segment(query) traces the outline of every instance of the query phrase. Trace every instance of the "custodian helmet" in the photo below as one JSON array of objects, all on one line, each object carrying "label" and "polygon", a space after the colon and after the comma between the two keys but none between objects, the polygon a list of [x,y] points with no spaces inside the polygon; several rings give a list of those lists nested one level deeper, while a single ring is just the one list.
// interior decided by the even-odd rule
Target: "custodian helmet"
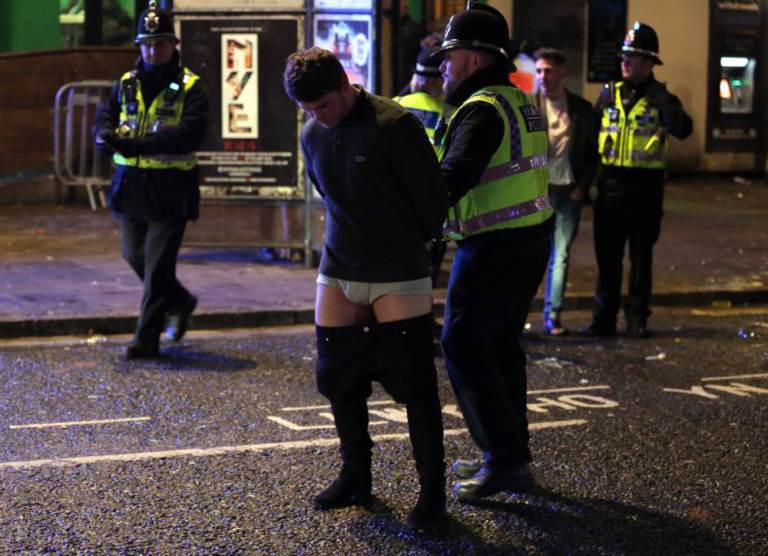
[{"label": "custodian helmet", "polygon": [[423,49],[419,53],[414,70],[414,74],[426,77],[441,77],[440,67],[439,69],[441,59],[440,55],[436,55],[437,47],[431,46],[421,48]]},{"label": "custodian helmet", "polygon": [[620,54],[633,55],[642,55],[651,58],[656,65],[664,65],[659,56],[659,43],[657,34],[651,26],[640,22],[635,22],[633,26],[626,34]]},{"label": "custodian helmet", "polygon": [[152,40],[178,40],[175,33],[172,16],[170,12],[158,8],[156,0],[151,0],[147,9],[141,13],[138,19],[137,34],[135,40],[136,43],[143,43]]},{"label": "custodian helmet", "polygon": [[507,23],[503,15],[495,9],[487,5],[468,2],[467,9],[452,16],[446,27],[443,41],[437,52],[458,48],[475,49],[491,52],[511,65],[509,56],[505,48],[509,42],[509,33]]}]

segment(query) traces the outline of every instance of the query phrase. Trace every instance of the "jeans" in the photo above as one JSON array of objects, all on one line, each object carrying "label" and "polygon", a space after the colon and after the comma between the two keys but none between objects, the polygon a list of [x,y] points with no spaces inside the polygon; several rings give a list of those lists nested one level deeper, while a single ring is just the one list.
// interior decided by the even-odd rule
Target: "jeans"
[{"label": "jeans", "polygon": [[571,198],[569,190],[551,191],[549,195],[549,201],[555,212],[555,228],[553,233],[552,246],[545,285],[544,318],[556,318],[562,309],[566,286],[569,254],[571,246],[577,234],[580,220],[581,202]]}]

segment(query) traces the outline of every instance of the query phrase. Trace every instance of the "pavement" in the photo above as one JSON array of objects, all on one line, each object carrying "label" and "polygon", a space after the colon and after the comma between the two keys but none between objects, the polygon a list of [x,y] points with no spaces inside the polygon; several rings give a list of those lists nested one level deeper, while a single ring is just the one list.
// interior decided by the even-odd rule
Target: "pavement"
[{"label": "pavement", "polygon": [[[1,204],[0,213],[0,338],[65,335],[96,335],[132,332],[141,296],[141,284],[120,256],[120,225],[106,210],[92,211],[85,205]],[[768,303],[768,186],[764,181],[718,176],[675,177],[668,182],[661,238],[655,249],[653,306],[746,305]],[[247,226],[241,210],[236,221],[227,218],[225,208],[215,217],[190,224],[178,265],[178,278],[201,300],[190,325],[193,330],[312,323],[316,270],[297,262],[266,256],[263,249],[253,244],[210,246],[209,238],[217,235],[222,226]],[[565,309],[590,309],[596,273],[592,243],[592,210],[586,207],[572,252]],[[535,300],[530,322],[537,328],[542,289]],[[449,271],[450,259],[443,267],[443,286]],[[444,289],[436,290],[438,305],[444,297]]]}]

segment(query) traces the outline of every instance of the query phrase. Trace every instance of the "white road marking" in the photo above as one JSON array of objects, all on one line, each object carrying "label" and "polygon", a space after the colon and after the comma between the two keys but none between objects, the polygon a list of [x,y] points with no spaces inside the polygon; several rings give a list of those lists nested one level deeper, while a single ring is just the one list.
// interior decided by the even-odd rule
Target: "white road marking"
[{"label": "white road marking", "polygon": [[[64,467],[105,462],[135,462],[166,458],[189,457],[205,457],[241,453],[250,453],[271,450],[287,450],[317,447],[330,447],[338,444],[338,437],[318,439],[216,447],[210,448],[196,448],[160,451],[102,455],[6,462],[0,463],[0,470],[16,470],[47,467]],[[582,419],[569,420],[540,422],[530,424],[528,429],[535,430],[582,425],[588,422]],[[392,433],[373,436],[373,441],[399,440],[408,438],[408,433]],[[467,429],[449,429],[444,431],[445,436],[455,436],[467,433]]]},{"label": "white road marking", "polygon": [[711,381],[728,380],[739,379],[762,378],[768,378],[768,373],[759,373],[755,374],[735,375],[730,376],[708,377],[700,379],[703,381]]},{"label": "white road marking", "polygon": [[142,417],[96,420],[58,422],[15,425],[9,425],[8,429],[32,429],[55,428],[61,428],[75,426],[99,425],[106,424],[121,423],[142,422],[151,420],[151,418],[147,416]]},{"label": "white road marking", "polygon": [[[540,390],[530,390],[527,392],[529,395],[536,394],[560,392],[599,390],[610,389],[610,386],[606,385],[596,385],[594,386],[587,386],[571,387]],[[293,407],[286,407],[280,409],[282,411],[290,412],[297,411],[325,410],[330,409],[330,405],[324,405],[307,406]],[[382,400],[378,401],[367,401],[368,406],[383,405],[391,405],[397,403],[392,400]]]},{"label": "white road marking", "polygon": [[[268,419],[281,425],[291,430],[299,431],[310,430],[335,430],[335,425],[332,424],[328,425],[299,425],[276,416],[267,416]],[[371,421],[368,425],[380,425],[387,424],[387,421]]]},{"label": "white road marking", "polygon": [[[281,408],[281,411],[301,411],[322,410],[326,410],[332,407],[328,404],[323,405],[308,406],[292,407],[287,407]],[[367,404],[368,406],[377,405],[389,405],[397,403],[392,400],[383,400],[379,401],[368,401]]]},{"label": "white road marking", "polygon": [[609,385],[596,385],[594,386],[572,387],[550,389],[538,390],[529,390],[527,395],[547,393],[566,392],[580,391],[599,390],[611,389]]}]

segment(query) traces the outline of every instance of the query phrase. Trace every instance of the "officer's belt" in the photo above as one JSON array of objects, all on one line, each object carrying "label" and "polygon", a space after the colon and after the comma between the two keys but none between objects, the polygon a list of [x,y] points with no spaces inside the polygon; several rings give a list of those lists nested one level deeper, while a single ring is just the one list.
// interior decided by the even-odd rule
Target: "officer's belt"
[{"label": "officer's belt", "polygon": [[447,232],[466,234],[504,222],[520,218],[542,211],[551,207],[547,196],[541,196],[534,199],[478,215],[472,218],[460,222],[456,220],[448,220],[443,231]]},{"label": "officer's belt", "polygon": [[478,182],[478,186],[493,181],[509,176],[540,168],[545,167],[547,162],[547,157],[543,154],[539,154],[534,156],[519,158],[511,161],[507,163],[489,168],[482,174]]}]

